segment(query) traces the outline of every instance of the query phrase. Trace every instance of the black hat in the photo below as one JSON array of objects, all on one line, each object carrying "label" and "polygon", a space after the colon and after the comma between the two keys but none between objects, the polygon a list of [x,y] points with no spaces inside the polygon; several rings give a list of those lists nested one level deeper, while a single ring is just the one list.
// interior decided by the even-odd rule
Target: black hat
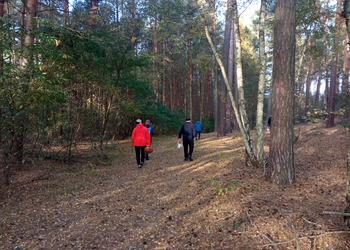
[{"label": "black hat", "polygon": [[189,118],[186,118],[186,121],[191,121],[191,118],[187,117]]}]

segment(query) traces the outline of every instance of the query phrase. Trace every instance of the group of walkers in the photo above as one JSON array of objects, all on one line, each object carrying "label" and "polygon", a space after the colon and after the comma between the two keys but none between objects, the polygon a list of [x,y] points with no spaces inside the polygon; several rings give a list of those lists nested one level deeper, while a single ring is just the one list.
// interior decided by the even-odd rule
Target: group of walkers
[{"label": "group of walkers", "polygon": [[[145,125],[143,125],[141,119],[136,119],[137,126],[133,129],[131,139],[132,144],[135,148],[136,158],[137,163],[139,168],[142,168],[145,160],[149,160],[149,154],[145,150],[146,147],[150,147],[151,145],[153,134],[153,128],[151,124],[150,120],[146,120]],[[182,138],[183,145],[184,151],[184,161],[193,161],[192,155],[194,148],[194,140],[200,140],[201,133],[203,129],[203,124],[199,121],[192,125],[190,118],[186,118],[186,122],[182,125],[178,135],[178,139],[180,144]]]}]

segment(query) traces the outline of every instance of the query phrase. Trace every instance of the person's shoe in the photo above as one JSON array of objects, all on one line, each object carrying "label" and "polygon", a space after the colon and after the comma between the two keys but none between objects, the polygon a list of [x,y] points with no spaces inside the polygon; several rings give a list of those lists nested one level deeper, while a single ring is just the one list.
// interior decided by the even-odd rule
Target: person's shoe
[{"label": "person's shoe", "polygon": [[142,165],[138,165],[138,168],[142,168]]},{"label": "person's shoe", "polygon": [[149,157],[146,157],[145,160],[149,160]]},{"label": "person's shoe", "polygon": [[185,158],[184,161],[188,161],[188,158]]},{"label": "person's shoe", "polygon": [[193,160],[192,156],[189,156],[189,161],[193,161]]}]

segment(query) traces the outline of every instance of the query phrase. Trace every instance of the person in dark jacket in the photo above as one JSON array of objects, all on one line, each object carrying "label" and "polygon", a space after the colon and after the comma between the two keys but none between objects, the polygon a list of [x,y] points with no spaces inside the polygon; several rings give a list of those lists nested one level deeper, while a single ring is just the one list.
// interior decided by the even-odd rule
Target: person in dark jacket
[{"label": "person in dark jacket", "polygon": [[194,148],[194,138],[196,134],[195,126],[191,123],[191,119],[190,118],[186,118],[186,121],[182,126],[179,132],[178,139],[180,143],[181,141],[181,137],[182,137],[184,149],[184,153],[185,161],[193,161],[192,155]]},{"label": "person in dark jacket", "polygon": [[[136,119],[137,126],[133,129],[132,133],[131,140],[133,146],[135,146],[136,157],[137,163],[139,168],[142,168],[143,164],[144,164],[145,154],[144,150],[146,146],[150,146],[150,135],[148,129],[142,124],[142,120],[140,119]],[[140,153],[141,155],[141,160],[140,157]]]},{"label": "person in dark jacket", "polygon": [[[150,135],[150,141],[152,144],[152,139],[154,131],[153,132],[153,127],[151,126],[151,122],[148,118],[145,122],[145,126],[148,130]],[[149,154],[147,153],[145,153],[145,159],[148,160],[149,160]]]},{"label": "person in dark jacket", "polygon": [[198,120],[194,125],[195,125],[196,133],[196,141],[197,139],[200,140],[200,136],[203,129],[203,127],[202,123]]}]

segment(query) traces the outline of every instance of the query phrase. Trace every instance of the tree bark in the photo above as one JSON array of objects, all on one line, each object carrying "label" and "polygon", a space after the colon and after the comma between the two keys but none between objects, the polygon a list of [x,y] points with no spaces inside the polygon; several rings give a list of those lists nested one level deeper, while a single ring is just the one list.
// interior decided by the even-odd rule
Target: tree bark
[{"label": "tree bark", "polygon": [[66,26],[68,24],[69,18],[69,0],[64,0],[63,3],[63,26]]},{"label": "tree bark", "polygon": [[316,84],[317,84],[316,88],[315,99],[315,104],[317,108],[319,105],[320,90],[322,75],[321,67],[320,67],[318,72],[317,75]]},{"label": "tree bark", "polygon": [[29,0],[27,1],[26,10],[27,15],[26,18],[26,26],[25,24],[26,33],[25,37],[24,42],[27,47],[25,50],[26,51],[24,61],[24,65],[22,66],[28,66],[28,64],[31,64],[33,59],[31,51],[28,47],[32,46],[34,43],[34,37],[33,33],[34,29],[34,19],[36,15],[37,8],[37,4],[38,4],[37,0]]},{"label": "tree bark", "polygon": [[349,40],[347,36],[346,36],[345,40],[344,57],[343,69],[342,86],[342,93],[345,94],[349,93],[349,71],[350,67],[349,62],[350,57],[349,44]]},{"label": "tree bark", "polygon": [[[339,40],[339,38],[335,38],[334,47],[334,54],[332,62],[331,71],[331,76],[329,89],[328,104],[328,112],[327,127],[333,127],[335,124],[334,118],[335,118],[334,112],[335,110],[335,97],[337,92],[338,72],[337,68],[338,66],[338,62],[339,56],[337,47]],[[336,25],[336,27],[340,28],[342,26],[340,25],[341,19],[340,14],[341,10],[342,0],[337,0],[337,8],[335,21]]]},{"label": "tree bark", "polygon": [[250,152],[246,152],[248,155],[246,165],[256,165],[256,158],[254,153],[253,144],[249,123],[246,112],[245,103],[243,83],[243,75],[241,45],[241,41],[239,27],[237,7],[237,1],[233,0],[233,20],[235,40],[236,46],[235,45],[236,51],[236,76],[238,92],[238,97],[240,118],[244,128],[244,130],[247,136],[247,142],[249,146],[248,148]]},{"label": "tree bark", "polygon": [[[232,82],[232,77],[229,76],[228,66],[229,66],[230,43],[230,40],[233,22],[232,21],[232,0],[227,1],[227,14],[225,28],[223,48],[223,54],[222,58],[225,72],[220,72],[223,74],[225,73],[227,77],[229,82],[228,84],[231,86],[230,81]],[[225,81],[223,77],[221,77],[220,88],[218,95],[218,108],[219,106],[218,115],[218,136],[222,136],[226,135],[226,111],[227,105],[226,107],[227,99],[226,97],[227,93],[227,88],[225,85]]]},{"label": "tree bark", "polygon": [[271,138],[269,160],[269,166],[267,178],[273,182],[279,184],[291,184],[295,182],[294,154],[293,143],[294,137],[293,124],[293,99],[295,76],[295,35],[296,5],[295,0],[275,0],[275,7],[274,37],[273,66],[273,77],[272,102]]},{"label": "tree bark", "polygon": [[[344,211],[346,213],[350,213],[350,123],[349,125],[349,137],[348,152],[347,169],[346,186],[346,207]],[[344,217],[344,220],[347,226],[350,227],[350,217]]]},{"label": "tree bark", "polygon": [[[2,79],[3,73],[3,67],[4,63],[3,50],[2,46],[3,40],[1,36],[0,38],[0,76]],[[3,18],[4,14],[4,10],[5,0],[0,0],[0,18]],[[3,28],[3,21],[0,21],[0,30],[4,29]]]},{"label": "tree bark", "polygon": [[95,25],[95,17],[97,14],[97,12],[99,4],[99,0],[91,0],[91,4],[90,17],[90,29],[93,29]]},{"label": "tree bark", "polygon": [[[213,110],[214,116],[214,131],[217,132],[218,132],[218,118],[219,120],[218,111],[218,74],[217,63],[214,55],[214,65],[212,71],[212,80],[213,84],[214,100]],[[216,14],[215,1],[217,0],[212,0],[211,3],[212,7],[211,5],[213,20],[213,45],[216,51],[217,46],[216,43]]]},{"label": "tree bark", "polygon": [[266,0],[261,0],[260,16],[259,21],[259,65],[260,69],[259,76],[258,93],[257,100],[258,98],[257,107],[257,123],[256,127],[257,131],[256,150],[257,161],[260,167],[264,167],[264,151],[263,128],[263,112],[264,98],[265,84],[266,64],[265,41],[265,27],[266,5]]},{"label": "tree bark", "polygon": [[158,50],[157,33],[158,25],[157,11],[158,7],[158,0],[155,0],[155,6],[154,21],[154,25],[153,32],[154,30],[153,39],[153,70],[154,78],[153,85],[154,93],[158,101],[159,98],[158,87],[159,84],[158,81],[158,62],[157,58]]},{"label": "tree bark", "polygon": [[[343,3],[344,8],[343,15],[345,17],[346,27],[347,33],[349,37],[350,35],[350,0],[344,0],[344,5]],[[350,41],[350,38],[349,39]]]},{"label": "tree bark", "polygon": [[[324,49],[325,64],[325,68],[326,74],[325,72],[326,78],[325,84],[324,99],[324,104],[326,108],[327,109],[328,109],[328,105],[329,89],[329,74],[328,65],[329,61],[327,45]],[[326,17],[323,23],[323,17],[322,15],[321,19],[321,23],[322,22],[324,26],[325,31],[323,37],[323,43],[326,44],[327,44],[328,25],[329,21],[329,0],[327,2],[327,4]]]},{"label": "tree bark", "polygon": [[328,97],[328,112],[327,123],[327,127],[333,127],[335,124],[334,118],[335,118],[334,112],[335,110],[335,101],[336,89],[337,71],[338,57],[337,52],[332,61],[331,76],[329,88]]},{"label": "tree bark", "polygon": [[[233,27],[233,23],[232,21],[230,32],[229,41],[229,45],[228,64],[227,63],[228,69],[227,68],[228,77],[228,81],[231,88],[233,88],[234,76],[234,70],[233,72],[234,66],[234,49],[235,51],[234,44],[234,36]],[[225,102],[226,104],[226,120],[225,133],[231,133],[233,129],[232,103],[231,105],[230,100],[230,99],[228,94],[226,90]]]},{"label": "tree bark", "polygon": [[311,61],[308,67],[308,74],[306,83],[305,98],[305,105],[304,110],[305,122],[309,121],[308,120],[308,116],[310,101],[310,92],[311,82],[314,72],[314,63],[312,62]]},{"label": "tree bark", "polygon": [[191,40],[188,40],[188,66],[187,64],[188,68],[188,86],[189,94],[188,92],[189,104],[189,116],[192,120],[192,114],[193,116],[192,109],[192,58],[191,47],[192,45]]},{"label": "tree bark", "polygon": [[162,97],[163,105],[166,106],[166,67],[165,56],[165,52],[166,46],[164,41],[163,44],[163,72],[162,89]]}]

